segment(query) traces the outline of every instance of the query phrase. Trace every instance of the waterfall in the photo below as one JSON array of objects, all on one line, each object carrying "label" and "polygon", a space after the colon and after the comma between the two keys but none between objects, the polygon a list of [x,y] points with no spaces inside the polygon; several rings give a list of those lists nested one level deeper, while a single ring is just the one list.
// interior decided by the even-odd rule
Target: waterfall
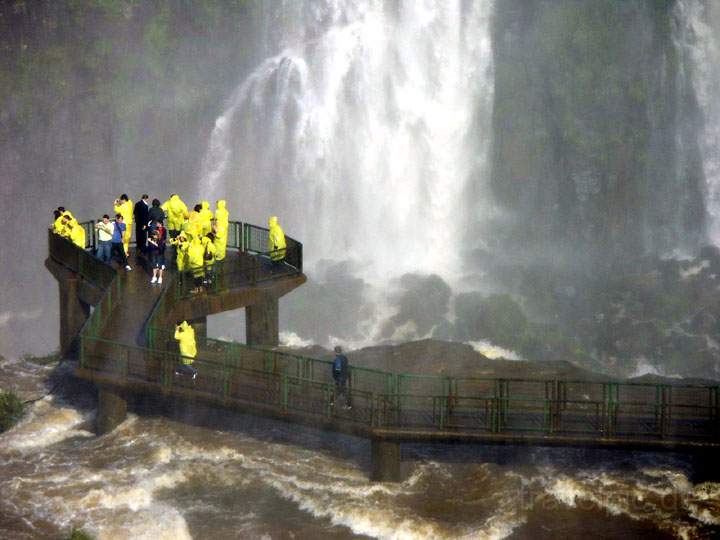
[{"label": "waterfall", "polygon": [[718,151],[720,147],[720,3],[711,1],[691,0],[683,0],[678,3],[679,20],[683,21],[680,30],[682,46],[688,51],[693,70],[692,81],[704,122],[699,139],[707,188],[706,205],[709,218],[708,231],[709,238],[715,245],[720,244],[720,155]]},{"label": "waterfall", "polygon": [[240,82],[215,124],[202,165],[200,188],[214,198],[227,198],[233,217],[264,224],[269,215],[278,215],[287,233],[304,242],[307,261],[351,259],[362,264],[368,278],[386,278],[410,271],[440,274],[450,279],[458,274],[466,214],[464,197],[470,178],[482,177],[488,148],[492,84],[490,32],[491,0],[409,0],[405,1],[353,0],[285,1],[262,7],[268,57]]}]

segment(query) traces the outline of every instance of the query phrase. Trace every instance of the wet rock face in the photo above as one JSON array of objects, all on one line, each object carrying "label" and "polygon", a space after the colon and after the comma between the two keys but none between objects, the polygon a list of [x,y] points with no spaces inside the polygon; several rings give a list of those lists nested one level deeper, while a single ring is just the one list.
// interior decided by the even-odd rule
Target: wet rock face
[{"label": "wet rock face", "polygon": [[494,232],[508,244],[536,256],[584,264],[597,271],[608,262],[617,262],[640,253],[659,253],[682,249],[696,250],[701,244],[707,219],[703,192],[705,181],[698,137],[703,128],[693,80],[693,64],[682,29],[682,12],[674,0],[566,0],[527,2],[523,0],[497,1],[493,32],[495,78],[492,173],[493,196],[507,214]]}]

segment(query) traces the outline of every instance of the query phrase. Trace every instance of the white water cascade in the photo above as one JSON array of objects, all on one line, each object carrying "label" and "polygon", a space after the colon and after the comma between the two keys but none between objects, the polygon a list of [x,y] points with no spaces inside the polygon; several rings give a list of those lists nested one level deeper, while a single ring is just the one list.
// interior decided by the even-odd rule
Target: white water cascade
[{"label": "white water cascade", "polygon": [[679,19],[686,26],[680,31],[687,36],[684,45],[688,48],[693,70],[693,84],[704,121],[704,125],[699,139],[702,153],[704,172],[707,184],[707,194],[706,201],[709,218],[709,238],[715,245],[720,245],[720,90],[720,2],[695,0],[683,0],[678,3]]},{"label": "white water cascade", "polygon": [[269,215],[277,214],[287,233],[305,243],[305,260],[311,264],[323,259],[356,261],[366,279],[382,281],[405,272],[437,273],[451,281],[458,275],[467,204],[464,199],[470,178],[482,184],[489,145],[489,123],[492,95],[492,77],[489,21],[492,9],[492,0],[305,0],[268,3],[261,25],[269,54],[237,87],[216,123],[203,164],[200,188],[214,198],[227,198],[233,215],[262,225]]}]

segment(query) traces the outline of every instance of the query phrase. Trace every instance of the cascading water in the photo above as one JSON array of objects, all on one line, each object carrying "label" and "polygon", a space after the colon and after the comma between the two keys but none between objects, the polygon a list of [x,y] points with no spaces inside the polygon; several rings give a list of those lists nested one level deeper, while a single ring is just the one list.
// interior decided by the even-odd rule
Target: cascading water
[{"label": "cascading water", "polygon": [[700,2],[696,0],[682,0],[677,4],[678,18],[682,23],[679,29],[679,41],[681,46],[688,51],[693,70],[693,84],[704,121],[704,125],[701,133],[700,140],[704,172],[707,183],[707,195],[706,202],[708,214],[710,219],[708,232],[710,240],[715,244],[720,244],[720,158],[718,151],[720,144],[720,4],[716,2]]},{"label": "cascading water", "polygon": [[492,89],[489,25],[492,1],[422,1],[393,2],[348,0],[293,2],[273,6],[271,24],[266,24],[269,56],[239,84],[222,115],[217,119],[203,164],[201,188],[216,198],[227,197],[235,215],[262,224],[270,214],[277,214],[288,233],[306,242],[305,258],[310,262],[326,259],[361,261],[366,279],[395,277],[407,271],[439,274],[451,280],[460,270],[459,252],[464,216],[463,196],[470,176],[483,169],[489,137],[487,128]]}]

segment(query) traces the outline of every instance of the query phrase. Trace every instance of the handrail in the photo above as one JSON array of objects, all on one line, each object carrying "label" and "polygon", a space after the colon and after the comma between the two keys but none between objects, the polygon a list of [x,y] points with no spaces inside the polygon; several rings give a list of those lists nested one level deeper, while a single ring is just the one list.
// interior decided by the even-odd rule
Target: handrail
[{"label": "handrail", "polygon": [[[476,377],[454,377],[445,375],[398,373],[354,366],[350,367],[348,393],[353,403],[353,413],[333,410],[337,389],[331,378],[331,361],[304,357],[291,353],[208,338],[200,339],[200,352],[196,361],[202,374],[193,390],[224,401],[265,403],[287,411],[293,410],[375,427],[476,430],[498,433],[580,434],[596,437],[658,438],[669,441],[682,440],[720,441],[720,386],[668,381],[661,383],[607,380],[595,381]],[[50,255],[97,285],[105,284],[105,293],[81,331],[81,369],[107,373],[125,382],[131,380],[159,385],[164,393],[186,383],[173,380],[174,367],[180,358],[169,330],[158,326],[178,299],[172,277],[146,322],[147,349],[103,339],[101,334],[113,307],[120,297],[123,282],[113,268],[99,261],[64,238],[50,233]],[[232,221],[234,233],[233,248],[245,253],[261,254],[262,228]],[[294,272],[302,268],[301,259]]]}]

